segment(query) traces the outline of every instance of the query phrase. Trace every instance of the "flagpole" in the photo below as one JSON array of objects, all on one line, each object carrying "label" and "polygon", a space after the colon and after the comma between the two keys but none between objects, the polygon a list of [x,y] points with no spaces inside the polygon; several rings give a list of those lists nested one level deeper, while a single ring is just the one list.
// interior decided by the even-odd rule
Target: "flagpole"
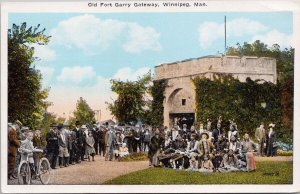
[{"label": "flagpole", "polygon": [[225,39],[225,43],[224,47],[225,45],[224,55],[226,55],[227,46],[227,42],[226,37],[227,39],[226,34],[226,16],[224,16],[224,25]]}]

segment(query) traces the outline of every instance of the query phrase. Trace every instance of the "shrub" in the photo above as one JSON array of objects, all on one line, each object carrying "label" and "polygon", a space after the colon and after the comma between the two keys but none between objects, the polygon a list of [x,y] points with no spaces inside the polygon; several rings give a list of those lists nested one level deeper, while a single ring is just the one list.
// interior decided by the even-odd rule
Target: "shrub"
[{"label": "shrub", "polygon": [[277,156],[293,156],[293,151],[287,151],[281,150],[277,150]]},{"label": "shrub", "polygon": [[129,155],[125,157],[120,158],[120,161],[124,162],[139,161],[143,161],[148,160],[148,154],[143,152],[138,152],[140,153],[132,153]]}]

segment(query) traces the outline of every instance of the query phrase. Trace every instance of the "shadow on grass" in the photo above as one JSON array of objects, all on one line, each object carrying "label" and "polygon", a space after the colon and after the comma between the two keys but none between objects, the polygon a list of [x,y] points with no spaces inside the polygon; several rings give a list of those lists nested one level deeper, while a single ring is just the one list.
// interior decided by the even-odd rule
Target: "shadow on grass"
[{"label": "shadow on grass", "polygon": [[145,184],[151,184],[155,185],[160,184],[162,185],[167,184],[293,184],[293,165],[292,161],[285,162],[279,161],[265,161],[263,162],[257,162],[257,168],[255,172],[244,172],[212,173],[206,174],[198,172],[188,172],[183,170],[181,171],[171,169],[161,168],[150,168],[125,175],[121,176],[109,181],[105,182],[105,184],[126,184],[130,185]]}]

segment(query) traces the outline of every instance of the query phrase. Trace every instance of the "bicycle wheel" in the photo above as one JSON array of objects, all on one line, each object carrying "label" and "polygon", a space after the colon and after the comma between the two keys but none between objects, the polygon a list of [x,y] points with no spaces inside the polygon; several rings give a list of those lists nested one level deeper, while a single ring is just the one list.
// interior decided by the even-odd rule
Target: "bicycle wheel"
[{"label": "bicycle wheel", "polygon": [[31,180],[31,172],[29,164],[27,161],[22,161],[19,166],[18,169],[18,183],[21,184],[30,184]]},{"label": "bicycle wheel", "polygon": [[51,176],[51,171],[50,164],[47,158],[41,158],[39,168],[39,176],[42,183],[43,184],[48,184],[50,180]]}]

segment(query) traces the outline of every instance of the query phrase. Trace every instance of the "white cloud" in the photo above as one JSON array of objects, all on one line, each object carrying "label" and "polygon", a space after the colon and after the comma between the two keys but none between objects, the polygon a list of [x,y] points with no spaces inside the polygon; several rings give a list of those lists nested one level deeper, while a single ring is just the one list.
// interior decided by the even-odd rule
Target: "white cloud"
[{"label": "white cloud", "polygon": [[252,42],[256,40],[260,40],[269,46],[272,46],[273,44],[277,44],[281,46],[281,48],[285,47],[290,48],[288,47],[293,46],[292,43],[292,35],[288,35],[280,32],[276,30],[273,30],[265,34],[259,35],[257,35],[253,36],[252,41]]},{"label": "white cloud", "polygon": [[[248,35],[252,35],[256,34],[260,32],[264,32],[268,30],[268,27],[261,23],[257,21],[250,20],[245,18],[239,18],[228,22],[227,25],[227,30],[228,36],[239,36]],[[222,24],[221,24],[222,26],[224,25]]]},{"label": "white cloud", "polygon": [[63,82],[70,82],[79,83],[85,80],[94,78],[96,74],[93,68],[94,67],[89,66],[83,67],[79,66],[76,66],[72,67],[64,67],[62,70],[60,75],[58,77],[57,75],[57,80]]},{"label": "white cloud", "polygon": [[205,23],[201,24],[199,28],[198,27],[200,45],[203,49],[209,48],[213,43],[221,37],[224,33],[222,30],[222,25],[221,27],[218,23],[212,22],[203,22]]},{"label": "white cloud", "polygon": [[161,51],[162,47],[159,41],[160,33],[156,32],[154,28],[150,27],[143,27],[137,24],[134,23],[128,24],[129,30],[129,37],[130,37],[129,41],[124,44],[123,47],[125,51],[132,53],[139,53],[145,50]]},{"label": "white cloud", "polygon": [[[78,16],[59,22],[58,26],[51,30],[50,34],[52,37],[52,42],[55,44],[59,44],[69,48],[78,48],[83,50],[87,54],[95,54],[104,50],[108,49],[111,45],[124,44],[123,48],[129,52],[140,52],[146,50],[152,50],[157,51],[161,49],[161,47],[158,41],[159,37],[159,33],[155,31],[155,29],[151,27],[143,27],[135,23],[118,20],[108,19],[101,19],[89,14]],[[125,43],[121,43],[121,40],[126,36],[124,35],[129,35],[129,41]]]},{"label": "white cloud", "polygon": [[[49,108],[49,112],[50,111],[62,116],[64,112],[68,117],[68,115],[72,116],[71,112],[72,113],[75,109],[77,100],[82,97],[86,100],[93,110],[97,110],[101,109],[102,120],[108,119],[112,118],[105,102],[112,102],[112,100],[116,99],[117,95],[111,91],[111,87],[110,78],[106,78],[98,75],[99,76],[94,76],[95,84],[87,86],[82,86],[74,84],[70,85],[62,84],[52,85],[49,95],[49,100],[55,104]],[[143,75],[149,71],[149,68],[145,67],[134,70],[130,68],[126,67],[118,70],[112,78],[116,79],[136,81],[139,76]]]},{"label": "white cloud", "polygon": [[54,68],[45,66],[37,66],[37,69],[40,70],[40,71],[42,75],[43,82],[42,82],[44,86],[48,86],[49,81],[52,79],[54,71]]},{"label": "white cloud", "polygon": [[[240,37],[246,35],[255,35],[259,33],[265,32],[270,29],[269,28],[269,27],[257,21],[252,20],[244,18],[239,18],[227,22],[226,27],[227,33],[227,37]],[[224,38],[224,23],[208,22],[204,22],[198,27],[200,46],[204,49],[206,49],[210,47],[217,41],[223,38]]]},{"label": "white cloud", "polygon": [[143,76],[144,75],[150,71],[150,68],[148,67],[143,67],[136,70],[133,69],[129,67],[126,67],[119,69],[115,75],[114,74],[113,79],[118,79],[122,81],[137,81],[139,77]]},{"label": "white cloud", "polygon": [[38,58],[44,62],[46,61],[50,61],[55,59],[56,57],[56,52],[47,45],[31,44],[30,44],[27,46],[34,47],[34,54],[33,56]]}]

